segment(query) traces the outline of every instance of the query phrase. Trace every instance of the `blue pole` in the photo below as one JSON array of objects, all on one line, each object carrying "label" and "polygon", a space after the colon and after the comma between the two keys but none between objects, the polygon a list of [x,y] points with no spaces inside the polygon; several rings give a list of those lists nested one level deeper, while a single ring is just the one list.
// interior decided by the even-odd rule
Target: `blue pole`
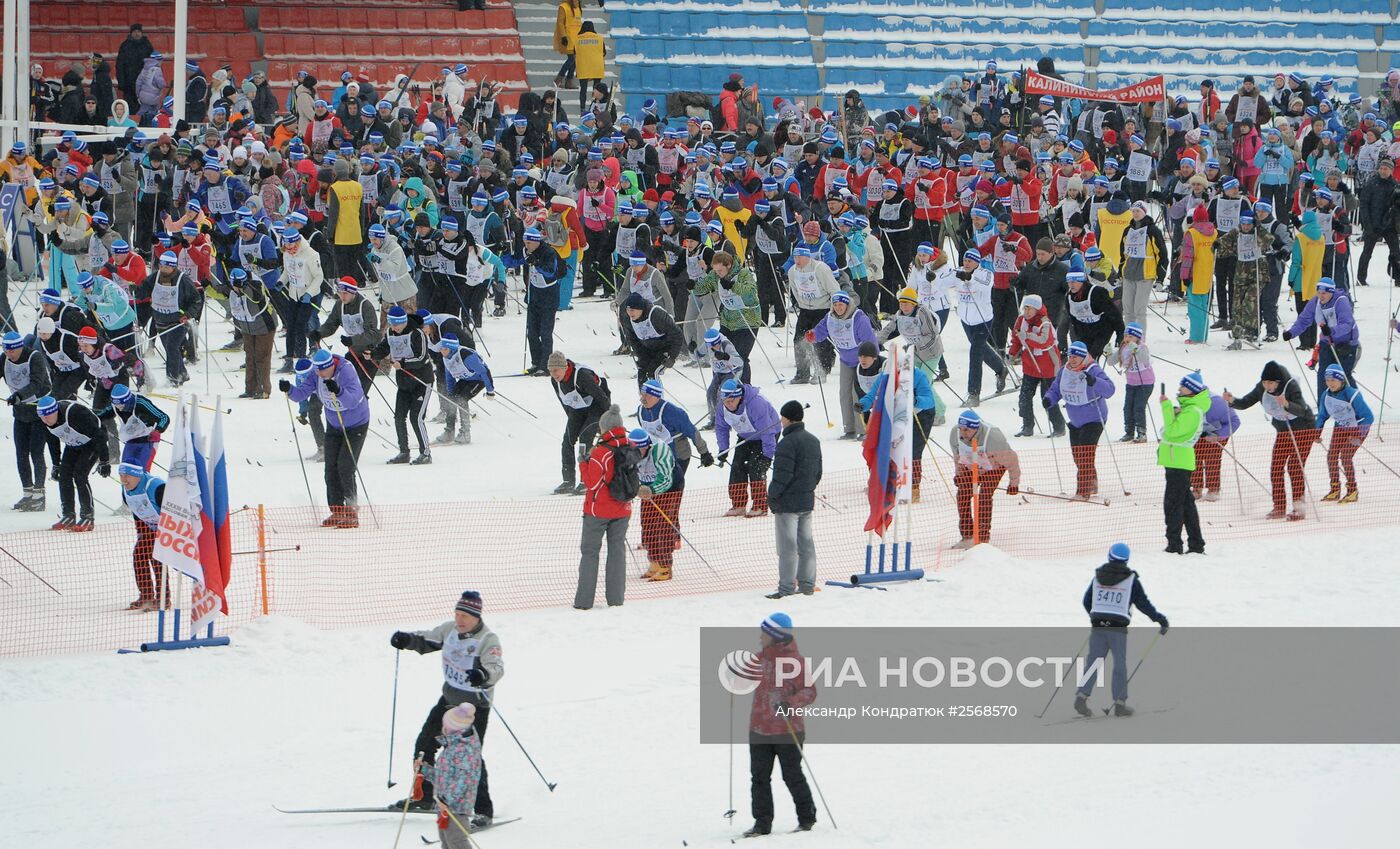
[{"label": "blue pole", "polygon": [[165,626],[166,613],[162,608],[158,613],[157,643],[164,642]]},{"label": "blue pole", "polygon": [[899,572],[899,542],[894,542],[891,547],[891,572]]},{"label": "blue pole", "polygon": [[882,541],[879,546],[878,567],[878,573],[885,573],[885,566],[886,544]]},{"label": "blue pole", "polygon": [[906,570],[912,568],[912,541],[906,539],[905,546],[905,566]]},{"label": "blue pole", "polygon": [[872,546],[868,541],[867,544],[865,554],[865,558],[864,571],[867,575],[871,573],[872,551]]},{"label": "blue pole", "polygon": [[173,626],[172,641],[176,642],[180,642],[180,629],[181,609],[176,607],[173,612]]}]

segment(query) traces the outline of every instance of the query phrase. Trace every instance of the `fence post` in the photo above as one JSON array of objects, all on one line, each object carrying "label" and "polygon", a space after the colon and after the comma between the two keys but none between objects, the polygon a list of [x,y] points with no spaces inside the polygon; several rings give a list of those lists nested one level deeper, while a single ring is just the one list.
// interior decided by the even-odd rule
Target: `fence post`
[{"label": "fence post", "polygon": [[258,526],[258,539],[259,571],[261,602],[262,615],[269,616],[269,603],[267,569],[267,561],[265,535],[265,510],[264,505],[260,503],[257,508]]}]

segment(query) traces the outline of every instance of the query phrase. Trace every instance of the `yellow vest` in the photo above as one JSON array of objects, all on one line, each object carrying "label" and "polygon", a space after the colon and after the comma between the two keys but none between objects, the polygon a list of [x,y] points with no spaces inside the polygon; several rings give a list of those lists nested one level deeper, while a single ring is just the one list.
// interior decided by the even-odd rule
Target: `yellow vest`
[{"label": "yellow vest", "polygon": [[740,235],[739,226],[747,222],[752,213],[748,209],[742,208],[738,212],[731,211],[723,207],[719,207],[717,214],[723,226],[723,232],[725,236],[740,254],[735,258],[736,264],[743,265],[747,251],[747,240]]},{"label": "yellow vest", "polygon": [[566,0],[558,5],[554,35],[554,50],[559,53],[568,55],[575,53],[575,44],[581,25],[581,10],[575,10],[571,2]]},{"label": "yellow vest", "polygon": [[1199,295],[1211,293],[1215,260],[1214,246],[1219,234],[1215,232],[1208,236],[1190,227],[1187,232],[1192,240],[1194,251],[1190,293]]},{"label": "yellow vest", "polygon": [[1301,249],[1302,259],[1301,286],[1301,295],[1305,303],[1313,298],[1316,294],[1316,285],[1322,275],[1322,266],[1325,250],[1324,238],[1310,239],[1300,230],[1296,234]]},{"label": "yellow vest", "polygon": [[334,244],[341,245],[355,245],[364,242],[364,235],[361,231],[361,209],[364,195],[362,186],[355,180],[342,180],[332,184],[329,189],[336,194],[339,206],[335,229]]},{"label": "yellow vest", "polygon": [[1123,234],[1132,220],[1131,211],[1126,211],[1120,214],[1113,214],[1105,207],[1098,210],[1099,238],[1099,246],[1106,259],[1110,262],[1113,269],[1121,270],[1124,262],[1120,252]]},{"label": "yellow vest", "polygon": [[580,33],[575,42],[576,75],[579,80],[601,80],[604,76],[604,40],[598,33]]}]

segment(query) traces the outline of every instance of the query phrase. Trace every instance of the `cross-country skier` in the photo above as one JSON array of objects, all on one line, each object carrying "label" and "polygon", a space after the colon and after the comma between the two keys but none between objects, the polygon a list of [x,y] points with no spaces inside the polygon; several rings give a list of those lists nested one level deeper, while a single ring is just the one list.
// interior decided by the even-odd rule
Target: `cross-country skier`
[{"label": "cross-country skier", "polygon": [[990,540],[994,495],[1004,474],[1009,476],[1005,492],[1013,497],[1019,494],[1020,472],[1019,458],[999,429],[984,422],[976,411],[967,410],[959,415],[956,427],[949,432],[949,441],[955,464],[954,481],[961,539],[950,547],[957,549],[966,549]]},{"label": "cross-country skier", "polygon": [[[40,420],[53,436],[62,443],[63,449],[58,468],[62,514],[50,529],[89,533],[93,528],[93,501],[89,476],[95,464],[100,477],[110,476],[110,457],[106,436],[100,421],[87,406],[77,401],[59,401],[47,395],[38,400],[36,409]],[[78,499],[78,512],[75,518],[74,505],[75,491]]]},{"label": "cross-country skier", "polygon": [[566,414],[566,424],[561,445],[561,467],[563,482],[553,491],[557,494],[583,494],[583,488],[576,483],[576,464],[586,459],[590,448],[597,435],[599,419],[612,403],[607,379],[588,366],[568,359],[562,351],[554,351],[548,356],[547,369],[557,396]]},{"label": "cross-country skier", "polygon": [[748,837],[771,834],[774,815],[774,803],[771,787],[771,776],[774,760],[778,762],[784,782],[793,798],[800,831],[810,831],[816,822],[815,802],[802,770],[802,747],[806,741],[803,717],[792,710],[812,704],[816,698],[815,687],[798,676],[789,676],[778,682],[779,663],[801,662],[801,656],[794,641],[792,620],[786,613],[776,612],[765,618],[761,624],[758,683],[754,692],[749,725],[749,740],[751,783],[751,810],[756,823],[743,834]]},{"label": "cross-country skier", "polygon": [[[421,654],[441,652],[443,677],[442,694],[427,716],[415,744],[415,751],[423,756],[423,764],[434,764],[439,750],[438,735],[445,713],[461,704],[471,704],[476,710],[472,725],[483,744],[491,709],[494,688],[504,676],[505,670],[500,640],[482,619],[483,599],[477,591],[463,591],[454,608],[453,619],[429,630],[413,632],[396,631],[391,638],[391,645],[397,650],[410,649]],[[494,815],[494,807],[489,792],[487,767],[483,759],[471,828],[476,829],[491,825]],[[422,784],[422,799],[407,801],[411,809],[434,810],[435,786],[429,779]],[[405,802],[401,801],[388,807],[392,810],[402,810]]]},{"label": "cross-country skier", "polygon": [[[732,506],[724,515],[728,517],[740,516],[755,517],[768,513],[766,485],[766,476],[773,458],[780,426],[777,413],[757,388],[730,378],[721,389],[721,406],[716,426],[716,439],[719,450],[719,463],[723,466],[729,455],[731,431],[737,436],[729,480],[729,493]],[[747,507],[752,496],[752,508]]]},{"label": "cross-country skier", "polygon": [[1071,451],[1077,472],[1076,500],[1086,500],[1098,492],[1098,484],[1095,457],[1097,445],[1107,418],[1107,399],[1115,393],[1115,385],[1103,370],[1090,356],[1086,344],[1076,341],[1069,346],[1065,364],[1042,397],[1047,410],[1063,401],[1069,423]]},{"label": "cross-country skier", "polygon": [[420,455],[411,463],[418,465],[432,463],[432,458],[425,415],[429,392],[434,383],[433,366],[421,318],[396,305],[389,309],[387,315],[388,333],[365,355],[370,362],[378,362],[388,358],[396,375],[396,390],[394,416],[399,452],[387,462],[391,464],[409,463],[408,425],[411,420]]},{"label": "cross-country skier", "polygon": [[[1306,490],[1305,465],[1316,435],[1314,413],[1305,401],[1302,389],[1286,368],[1271,360],[1263,368],[1259,382],[1247,395],[1236,398],[1226,391],[1221,396],[1233,409],[1242,410],[1261,403],[1276,432],[1271,458],[1271,481],[1272,511],[1265,517],[1271,519],[1286,518],[1296,521],[1306,518],[1306,509],[1303,500]],[[1292,513],[1288,508],[1288,496],[1284,489],[1285,475],[1290,479],[1293,504]]]},{"label": "cross-country skier", "polygon": [[[1374,415],[1358,388],[1349,384],[1346,373],[1340,365],[1334,363],[1326,368],[1324,375],[1326,390],[1320,400],[1315,425],[1319,435],[1329,418],[1333,423],[1333,430],[1327,453],[1327,464],[1330,483],[1329,492],[1320,500],[1327,502],[1354,503],[1359,499],[1358,488],[1353,459],[1375,421]],[[1344,470],[1348,490],[1342,495],[1341,474]]]},{"label": "cross-country skier", "polygon": [[[1115,716],[1124,717],[1133,715],[1134,710],[1127,705],[1127,627],[1130,623],[1133,606],[1160,625],[1159,634],[1168,633],[1169,620],[1152,605],[1137,573],[1128,567],[1131,551],[1125,543],[1117,542],[1110,547],[1107,562],[1097,568],[1094,578],[1086,589],[1082,603],[1091,620],[1091,630],[1085,664],[1090,668],[1111,652],[1113,666],[1111,684]],[[1074,708],[1082,717],[1092,715],[1087,703],[1094,684],[1094,678],[1090,677],[1077,690]]]},{"label": "cross-country skier", "polygon": [[124,503],[131,512],[136,532],[136,541],[131,552],[135,580],[139,597],[129,605],[128,609],[146,611],[158,609],[161,596],[159,586],[164,570],[152,559],[165,489],[165,480],[150,474],[138,464],[122,462],[118,469]]}]

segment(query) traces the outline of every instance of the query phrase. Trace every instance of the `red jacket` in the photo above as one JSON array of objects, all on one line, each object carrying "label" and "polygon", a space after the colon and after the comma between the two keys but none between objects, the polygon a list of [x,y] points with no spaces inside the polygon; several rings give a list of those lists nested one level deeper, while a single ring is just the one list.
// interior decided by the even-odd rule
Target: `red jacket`
[{"label": "red jacket", "polygon": [[780,701],[792,709],[812,704],[816,697],[815,687],[805,684],[805,673],[786,679],[780,688],[777,684],[777,664],[779,658],[790,658],[800,665],[804,663],[793,639],[783,643],[775,643],[763,649],[757,656],[760,666],[758,685],[753,695],[749,729],[752,734],[779,737],[790,743],[789,724],[793,733],[801,733],[805,730],[802,717],[777,715],[776,710]]},{"label": "red jacket", "polygon": [[947,191],[945,182],[941,173],[935,171],[926,177],[916,176],[906,188],[906,195],[914,204],[914,219],[923,221],[928,220],[941,222],[943,218]]},{"label": "red jacket", "polygon": [[614,461],[612,447],[621,447],[627,445],[627,431],[619,426],[603,434],[598,445],[594,447],[588,459],[579,464],[580,479],[585,487],[584,515],[607,519],[628,518],[631,514],[631,503],[619,503],[612,495],[608,487],[614,473]]},{"label": "red jacket", "polygon": [[[1002,236],[995,236],[978,246],[978,250],[984,259],[991,262],[994,274],[994,289],[1007,289],[1023,267],[1030,261],[1034,253],[1033,249],[1028,239],[1020,233],[1013,230]],[[1002,245],[1005,241],[1014,244],[1014,253]]]},{"label": "red jacket", "polygon": [[1032,319],[1025,318],[1024,314],[1019,315],[1014,325],[1008,352],[1011,356],[1020,355],[1024,376],[1045,379],[1054,378],[1060,366],[1056,335],[1053,323],[1048,318],[1043,305]]},{"label": "red jacket", "polygon": [[1034,226],[1040,222],[1040,212],[1042,193],[1042,185],[1039,179],[1033,176],[1029,176],[1018,185],[1009,180],[996,187],[996,194],[1004,206],[1010,211],[1013,227]]}]

